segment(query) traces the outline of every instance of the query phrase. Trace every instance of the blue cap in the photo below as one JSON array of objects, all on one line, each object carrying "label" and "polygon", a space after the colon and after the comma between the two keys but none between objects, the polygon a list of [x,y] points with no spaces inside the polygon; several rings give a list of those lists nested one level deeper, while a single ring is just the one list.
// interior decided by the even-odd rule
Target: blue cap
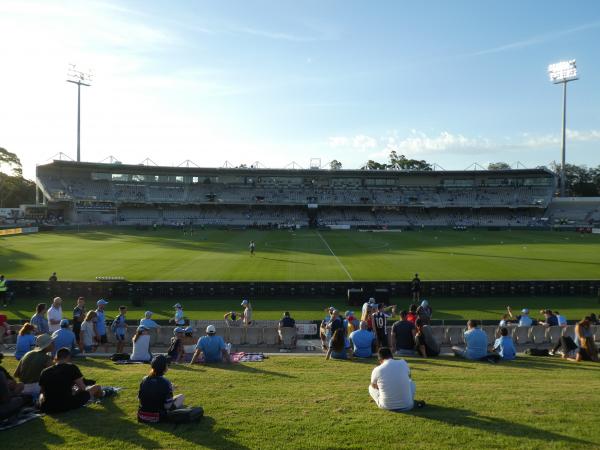
[{"label": "blue cap", "polygon": [[184,333],[185,331],[185,329],[181,327],[176,327],[173,331],[174,334],[180,333]]},{"label": "blue cap", "polygon": [[244,306],[248,304],[249,303],[247,299],[243,299],[241,305],[242,306]]},{"label": "blue cap", "polygon": [[141,325],[140,326],[139,325],[137,329],[138,333],[140,331],[146,331],[150,330],[146,327],[147,326]]},{"label": "blue cap", "polygon": [[65,327],[69,326],[69,321],[66,319],[62,319],[60,322],[60,327]]},{"label": "blue cap", "polygon": [[182,305],[179,303],[175,303],[177,304],[173,305],[174,308],[182,308]]},{"label": "blue cap", "polygon": [[193,333],[194,329],[193,331],[193,327],[189,326],[183,330],[185,331],[183,332],[188,333]]},{"label": "blue cap", "polygon": [[106,300],[102,298],[98,300],[97,303],[98,307],[100,305],[104,305],[108,304],[108,300],[107,302]]}]

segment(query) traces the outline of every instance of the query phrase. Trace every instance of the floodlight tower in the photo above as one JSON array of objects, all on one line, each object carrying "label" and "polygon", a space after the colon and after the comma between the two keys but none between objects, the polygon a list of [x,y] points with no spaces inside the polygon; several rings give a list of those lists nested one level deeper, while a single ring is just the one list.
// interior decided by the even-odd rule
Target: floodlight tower
[{"label": "floodlight tower", "polygon": [[561,180],[560,189],[560,196],[565,197],[565,160],[566,120],[566,109],[567,87],[567,83],[578,79],[576,64],[576,60],[572,60],[559,62],[548,66],[549,80],[555,84],[563,83],[563,105],[562,124],[561,167],[560,176]]},{"label": "floodlight tower", "polygon": [[68,79],[66,81],[77,85],[78,92],[77,103],[77,162],[80,162],[80,95],[80,91],[81,85],[90,87],[93,75],[90,69],[86,72],[78,70],[74,64],[69,64],[68,75]]}]

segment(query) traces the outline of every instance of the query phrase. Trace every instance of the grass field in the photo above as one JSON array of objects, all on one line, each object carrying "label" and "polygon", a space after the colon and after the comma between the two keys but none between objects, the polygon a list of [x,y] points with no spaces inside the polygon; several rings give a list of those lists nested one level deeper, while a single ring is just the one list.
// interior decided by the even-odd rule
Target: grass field
[{"label": "grass field", "polygon": [[[439,320],[465,320],[469,319],[490,320],[499,320],[507,305],[511,305],[516,313],[525,307],[530,309],[533,317],[542,316],[537,313],[541,308],[559,310],[568,320],[578,320],[592,312],[600,315],[600,303],[597,298],[589,297],[510,297],[468,298],[452,297],[429,299],[435,311],[433,318]],[[337,298],[288,298],[284,299],[252,299],[254,320],[280,320],[283,311],[290,311],[295,320],[320,320],[324,315],[324,309],[333,306],[343,311],[353,309],[359,314],[359,308],[347,306],[345,299]],[[188,299],[181,300],[187,318],[193,320],[222,320],[224,312],[231,311],[241,312],[240,299]],[[124,303],[128,308],[127,319],[139,319],[147,309],[153,311],[155,319],[170,319],[174,311],[172,307],[177,299],[159,300],[146,300],[141,308],[134,306],[130,301],[122,299],[109,299],[106,316],[110,318],[118,315],[118,306]],[[9,320],[29,320],[35,310],[36,304],[43,301],[50,303],[50,299],[37,298],[20,300],[1,313],[8,315]],[[408,309],[410,299],[394,298],[391,302],[398,305],[398,309]],[[70,318],[70,312],[75,303],[73,299],[64,298],[65,316]],[[96,299],[89,299],[88,307],[93,306]]]},{"label": "grass field", "polygon": [[[445,280],[597,279],[600,273],[600,235],[584,235],[545,231],[428,230],[397,233],[372,233],[352,231],[243,231],[197,230],[193,237],[174,230],[144,231],[120,228],[91,231],[42,233],[0,238],[0,272],[12,279],[46,280],[52,271],[57,271],[60,280],[93,280],[97,276],[123,276],[130,280],[237,280],[241,281],[280,280],[408,280],[418,271],[424,280]],[[251,258],[248,253],[248,243],[252,238],[257,244],[257,255]]]},{"label": "grass field", "polygon": [[[393,413],[380,410],[370,401],[367,388],[375,361],[359,362],[326,361],[321,357],[271,357],[264,362],[206,367],[175,366],[166,375],[187,398],[187,404],[204,406],[205,418],[198,424],[149,426],[136,423],[137,391],[140,379],[147,373],[148,366],[117,366],[106,360],[92,359],[79,363],[84,375],[106,385],[117,385],[125,388],[117,397],[78,411],[41,419],[2,433],[3,449],[52,448],[208,448],[212,449],[363,448],[492,448],[587,449],[600,447],[600,429],[598,425],[598,405],[600,401],[600,381],[597,364],[568,362],[555,358],[520,357],[517,361],[495,365],[457,360],[451,357],[422,360],[408,358],[417,388],[417,398],[427,401],[427,406],[420,410],[406,413]],[[13,360],[3,362],[11,371],[15,365]]]}]

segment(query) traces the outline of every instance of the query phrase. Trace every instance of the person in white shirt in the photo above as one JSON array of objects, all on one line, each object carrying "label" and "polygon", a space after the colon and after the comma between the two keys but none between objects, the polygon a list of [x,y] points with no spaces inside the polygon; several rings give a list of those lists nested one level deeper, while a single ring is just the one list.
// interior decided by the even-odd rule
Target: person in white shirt
[{"label": "person in white shirt", "polygon": [[[378,352],[379,365],[372,371],[371,380],[369,387],[369,393],[379,408],[388,410],[401,411],[407,411],[413,409],[415,403],[414,399],[416,387],[410,376],[410,370],[408,364],[403,360],[394,360],[391,350],[387,347],[381,347]],[[420,407],[422,402],[417,403]]]},{"label": "person in white shirt", "polygon": [[151,360],[152,356],[150,352],[150,336],[147,328],[143,326],[139,326],[132,340],[133,350],[131,355],[130,360],[135,361],[142,361],[146,362]]},{"label": "person in white shirt", "polygon": [[51,306],[47,311],[47,316],[50,334],[60,329],[60,323],[62,319],[62,299],[59,297],[55,297]]}]

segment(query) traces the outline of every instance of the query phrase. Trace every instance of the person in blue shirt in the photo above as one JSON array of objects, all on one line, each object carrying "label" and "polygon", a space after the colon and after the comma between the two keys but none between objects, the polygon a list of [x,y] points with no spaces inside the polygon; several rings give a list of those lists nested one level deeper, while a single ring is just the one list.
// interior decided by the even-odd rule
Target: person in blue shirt
[{"label": "person in blue shirt", "polygon": [[346,338],[344,330],[341,329],[343,328],[339,328],[334,331],[333,336],[330,341],[328,351],[326,355],[326,360],[333,359],[347,359],[352,358],[352,353],[349,340]]},{"label": "person in blue shirt", "polygon": [[191,360],[190,364],[194,364],[197,359],[202,355],[205,363],[230,362],[230,356],[224,341],[221,336],[216,336],[216,329],[213,325],[209,325],[206,329],[207,334],[199,339],[194,353]]},{"label": "person in blue shirt", "polygon": [[127,310],[126,306],[119,306],[119,315],[115,319],[111,325],[111,330],[114,333],[116,341],[116,353],[123,353],[125,341],[125,339],[127,332],[126,316]]},{"label": "person in blue shirt", "polygon": [[464,340],[466,344],[466,348],[464,348],[453,346],[452,350],[455,356],[473,360],[481,360],[488,359],[496,361],[500,358],[499,355],[489,354],[487,350],[488,345],[488,341],[486,333],[478,327],[478,321],[472,320],[467,321],[467,330],[464,334]]},{"label": "person in blue shirt", "polygon": [[501,336],[494,341],[493,350],[499,354],[503,360],[514,360],[516,357],[516,351],[511,337],[508,336],[508,328],[502,327],[500,331]]},{"label": "person in blue shirt", "polygon": [[182,306],[180,303],[177,303],[173,306],[175,309],[174,319],[173,317],[169,322],[174,323],[178,326],[181,326],[185,325],[184,314]]},{"label": "person in blue shirt", "polygon": [[353,352],[354,356],[362,358],[370,358],[372,355],[373,345],[376,339],[374,333],[368,331],[368,325],[366,321],[361,321],[359,325],[359,329],[351,333],[349,337],[351,343],[353,348]]},{"label": "person in blue shirt", "polygon": [[36,308],[36,314],[33,315],[30,322],[36,329],[36,334],[49,334],[49,326],[47,318],[45,317],[46,305],[45,303],[39,303]]},{"label": "person in blue shirt", "polygon": [[140,321],[139,325],[143,326],[149,329],[154,329],[152,328],[160,329],[160,327],[152,318],[153,312],[151,311],[146,311],[144,315],[144,318],[140,319]]},{"label": "person in blue shirt", "polygon": [[[537,321],[529,316],[529,308],[523,308],[520,315],[519,315],[514,318],[518,321],[518,326],[524,327],[528,327],[532,326],[537,325]],[[514,317],[510,306],[507,306],[507,312],[512,319]]]},{"label": "person in blue shirt", "polygon": [[104,352],[107,352],[107,345],[108,343],[106,331],[105,306],[109,302],[104,299],[100,299],[97,301],[96,318],[96,330],[99,337],[99,345],[104,345]]},{"label": "person in blue shirt", "polygon": [[55,356],[57,351],[63,348],[68,348],[72,355],[75,355],[80,352],[77,348],[77,343],[75,335],[69,328],[69,321],[66,319],[62,319],[60,323],[60,329],[56,331],[52,334],[52,337],[54,344],[53,356]]},{"label": "person in blue shirt", "polygon": [[35,327],[30,323],[25,323],[18,333],[15,352],[14,356],[16,360],[20,360],[24,355],[35,347],[36,340],[36,336],[34,335]]}]

